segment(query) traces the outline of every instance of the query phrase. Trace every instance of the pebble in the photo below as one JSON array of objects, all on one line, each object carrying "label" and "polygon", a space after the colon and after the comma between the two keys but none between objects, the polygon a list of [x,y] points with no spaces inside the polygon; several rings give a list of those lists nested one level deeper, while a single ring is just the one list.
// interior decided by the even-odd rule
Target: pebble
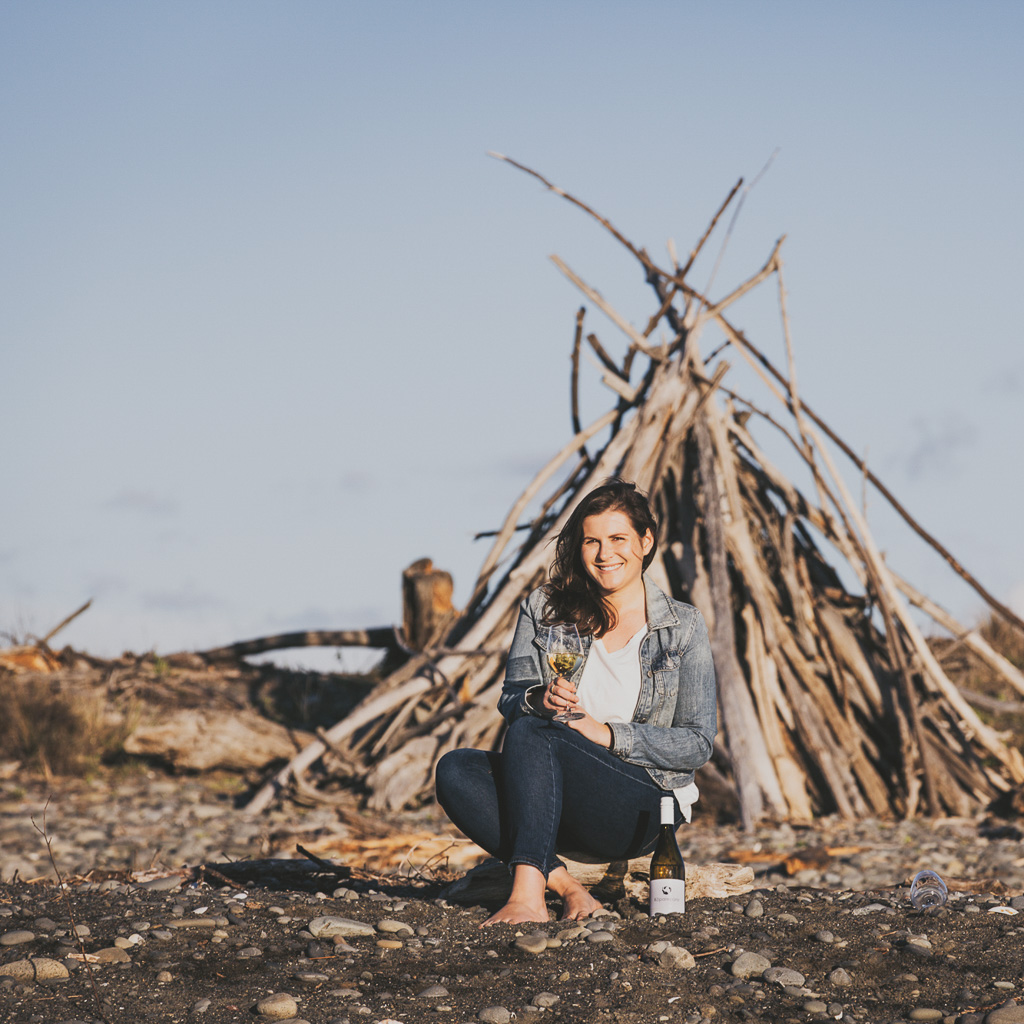
[{"label": "pebble", "polygon": [[31,961],[27,959],[21,959],[0,965],[0,976],[8,977],[12,978],[16,981],[34,981],[35,977],[35,970]]},{"label": "pebble", "polygon": [[10,977],[17,981],[42,981],[63,980],[71,977],[68,969],[62,962],[48,957],[35,957],[35,958],[20,960],[0,966],[0,976]]},{"label": "pebble", "polygon": [[101,948],[94,953],[100,963],[123,963],[130,962],[131,958],[126,951],[116,946]]},{"label": "pebble", "polygon": [[400,940],[396,939],[381,939],[376,941],[376,946],[382,949],[388,949],[393,950],[403,948],[404,943]]},{"label": "pebble", "polygon": [[554,1006],[559,1002],[560,998],[557,994],[545,991],[536,994],[531,1001],[532,1005],[542,1008],[549,1008]]},{"label": "pebble", "polygon": [[514,946],[521,951],[533,954],[539,954],[547,949],[547,936],[542,933],[530,933],[516,938],[514,942]]},{"label": "pebble", "polygon": [[771,967],[764,971],[762,977],[768,982],[785,987],[789,986],[798,987],[805,985],[805,976],[799,972],[794,970],[782,967]]},{"label": "pebble", "polygon": [[361,922],[346,918],[333,916],[324,916],[315,918],[308,923],[307,930],[316,938],[332,938],[338,936],[344,938],[372,936],[376,934],[375,929],[371,926]]},{"label": "pebble", "polygon": [[932,1008],[919,1007],[910,1011],[909,1018],[912,1021],[921,1021],[928,1022],[941,1020],[946,1015],[940,1010]]},{"label": "pebble", "polygon": [[10,946],[32,942],[36,939],[36,935],[32,932],[27,930],[13,930],[0,934],[0,945],[5,946]]},{"label": "pebble", "polygon": [[985,1024],[1024,1024],[1024,1005],[1018,1005],[1011,1003],[990,1011],[984,1018]]},{"label": "pebble", "polygon": [[287,993],[275,993],[260,999],[256,1005],[257,1013],[265,1017],[275,1020],[288,1020],[296,1017],[298,1012],[298,1005],[294,997]]},{"label": "pebble", "polygon": [[485,1024],[507,1024],[512,1018],[511,1012],[505,1007],[496,1005],[487,1007],[478,1012],[477,1019]]},{"label": "pebble", "polygon": [[411,936],[414,934],[414,929],[404,922],[389,919],[385,919],[378,922],[377,927],[377,931],[387,934],[403,934]]},{"label": "pebble", "polygon": [[416,993],[418,998],[436,998],[445,997],[449,995],[448,991],[444,986],[437,984],[433,984]]},{"label": "pebble", "polygon": [[744,915],[749,918],[760,918],[764,913],[764,906],[760,899],[755,897],[749,900],[744,909]]},{"label": "pebble", "polygon": [[828,976],[828,980],[833,986],[840,987],[845,987],[852,984],[852,978],[846,969],[840,967],[833,970]]},{"label": "pebble", "polygon": [[692,954],[686,948],[670,945],[659,953],[658,960],[660,966],[671,969],[690,970],[696,967],[696,962]]},{"label": "pebble", "polygon": [[747,979],[754,977],[759,977],[772,966],[770,961],[759,954],[751,952],[744,952],[731,964],[731,972],[736,978]]}]

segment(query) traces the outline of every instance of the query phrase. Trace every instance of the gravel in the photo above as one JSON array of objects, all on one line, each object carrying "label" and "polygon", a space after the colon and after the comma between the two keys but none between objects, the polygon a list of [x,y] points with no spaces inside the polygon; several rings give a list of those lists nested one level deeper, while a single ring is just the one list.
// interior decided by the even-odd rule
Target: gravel
[{"label": "gravel", "polygon": [[[790,878],[767,857],[755,891],[733,900],[691,899],[684,914],[652,920],[638,902],[622,897],[601,917],[580,923],[551,920],[534,925],[479,927],[494,906],[451,906],[439,897],[439,886],[406,878],[348,881],[327,891],[299,891],[281,883],[267,887],[183,883],[181,874],[135,886],[87,871],[123,867],[131,842],[151,852],[167,842],[215,860],[266,856],[262,842],[229,804],[212,813],[217,798],[192,779],[170,785],[158,777],[155,786],[132,785],[120,794],[83,789],[78,800],[62,797],[48,809],[55,859],[70,881],[65,895],[50,881],[39,835],[23,825],[42,810],[29,794],[0,800],[0,858],[32,865],[32,881],[0,881],[0,1020],[22,1024],[283,1021],[328,1024],[518,1022],[551,1019],[616,1024],[842,1021],[878,1024],[924,1021],[964,1024],[1024,1024],[1024,912],[1024,876],[1019,833],[993,833],[984,822],[819,824],[815,833],[778,827],[753,835],[698,824],[681,835],[685,857],[719,861],[733,847],[790,853],[804,843],[857,848],[818,871]],[[981,881],[972,892],[952,891],[946,908],[925,915],[910,907],[905,882],[924,863],[951,874],[1001,878],[1006,888],[992,894]],[[263,827],[284,821],[282,808]]]}]

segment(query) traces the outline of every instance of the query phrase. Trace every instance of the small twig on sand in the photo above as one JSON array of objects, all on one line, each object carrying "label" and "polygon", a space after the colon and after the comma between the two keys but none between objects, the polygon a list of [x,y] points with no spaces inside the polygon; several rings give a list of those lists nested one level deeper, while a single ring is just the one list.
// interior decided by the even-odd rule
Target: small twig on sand
[{"label": "small twig on sand", "polygon": [[58,882],[59,889],[65,905],[72,928],[72,932],[78,943],[83,965],[89,978],[100,1019],[108,1024],[112,1024],[104,1011],[103,1002],[96,983],[93,970],[89,963],[87,954],[75,920],[73,906],[63,878],[56,864],[52,851],[52,838],[47,834],[46,813],[51,797],[47,797],[42,816],[42,828],[37,824],[34,818],[30,818],[32,825],[42,838],[45,844],[50,862]]}]

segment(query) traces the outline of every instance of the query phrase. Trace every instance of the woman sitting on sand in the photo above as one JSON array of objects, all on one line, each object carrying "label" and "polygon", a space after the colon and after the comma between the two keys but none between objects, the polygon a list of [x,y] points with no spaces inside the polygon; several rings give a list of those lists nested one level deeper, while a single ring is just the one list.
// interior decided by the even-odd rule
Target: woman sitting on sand
[{"label": "woman sitting on sand", "polygon": [[[545,889],[563,898],[563,919],[584,919],[601,906],[556,857],[557,852],[581,852],[600,860],[624,859],[652,852],[658,834],[660,797],[670,791],[677,795],[676,824],[697,798],[692,773],[709,759],[716,730],[715,674],[705,624],[698,609],[670,598],[642,574],[655,557],[657,527],[648,503],[632,484],[614,481],[590,492],[573,512],[558,537],[550,581],[522,602],[498,708],[509,724],[501,752],[465,749],[448,752],[436,766],[437,799],[457,827],[481,847],[509,864],[514,876],[510,900],[484,924],[547,921]],[[568,680],[553,674],[543,650],[549,624],[572,622],[579,628],[585,658],[577,692]],[[583,711],[582,717],[564,724],[551,719],[565,710]]]}]

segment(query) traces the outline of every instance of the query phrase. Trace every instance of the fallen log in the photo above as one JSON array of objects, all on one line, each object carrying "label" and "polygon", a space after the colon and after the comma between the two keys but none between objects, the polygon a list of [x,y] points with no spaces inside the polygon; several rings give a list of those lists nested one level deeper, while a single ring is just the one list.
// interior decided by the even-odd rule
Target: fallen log
[{"label": "fallen log", "polygon": [[327,631],[302,631],[262,637],[193,653],[208,662],[236,660],[249,656],[276,650],[322,646],[331,647],[363,647],[399,650],[400,646],[393,626],[355,630]]},{"label": "fallen log", "polygon": [[[560,856],[569,873],[592,892],[596,898],[606,900],[619,899],[626,896],[643,901],[648,897],[650,856],[609,862],[580,859],[580,853]],[[754,871],[747,865],[723,863],[698,864],[687,863],[686,899],[710,898],[721,899],[746,893],[754,888]],[[507,865],[495,859],[488,859],[442,890],[442,898],[462,904],[486,903],[507,900],[511,890],[512,881]]]},{"label": "fallen log", "polygon": [[159,720],[140,724],[126,739],[124,749],[129,754],[159,758],[178,770],[205,771],[216,768],[239,771],[263,769],[274,761],[290,758],[313,738],[308,734],[288,729],[252,711],[240,710],[182,709],[162,712]]}]

